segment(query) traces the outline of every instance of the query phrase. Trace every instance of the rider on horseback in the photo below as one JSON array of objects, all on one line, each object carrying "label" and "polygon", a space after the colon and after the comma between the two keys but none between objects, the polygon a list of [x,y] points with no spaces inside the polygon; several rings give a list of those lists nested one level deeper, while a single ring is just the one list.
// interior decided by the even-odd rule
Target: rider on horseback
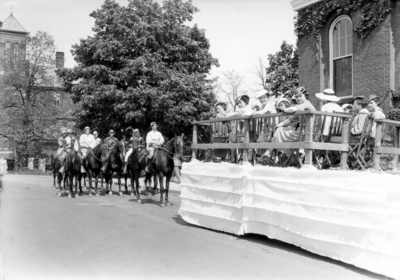
[{"label": "rider on horseback", "polygon": [[63,173],[64,171],[64,163],[67,155],[68,155],[66,151],[65,152],[66,144],[67,144],[65,139],[67,136],[68,135],[67,130],[62,130],[62,135],[58,140],[58,144],[59,148],[57,152],[59,159],[61,163],[61,167],[59,170],[59,172]]},{"label": "rider on horseback", "polygon": [[129,140],[129,144],[130,148],[128,152],[126,153],[125,158],[124,165],[124,169],[123,174],[126,174],[127,172],[127,166],[129,157],[132,153],[134,151],[138,151],[140,144],[141,146],[142,138],[138,129],[134,129],[132,132],[132,136]]},{"label": "rider on horseback", "polygon": [[158,130],[157,132],[157,126],[156,122],[152,122],[150,126],[152,130],[147,134],[146,141],[147,145],[146,149],[150,152],[149,153],[146,159],[146,166],[145,171],[149,173],[149,166],[154,155],[155,150],[161,146],[164,142],[164,139],[162,135]]},{"label": "rider on horseback", "polygon": [[94,138],[95,140],[96,146],[100,144],[101,144],[102,140],[98,137],[98,132],[95,130],[93,133]]},{"label": "rider on horseback", "polygon": [[[108,145],[110,151],[114,149],[116,146],[118,142],[118,140],[115,136],[114,138],[115,133],[114,130],[111,129],[108,134],[109,136],[104,141],[104,143]],[[103,165],[101,169],[102,172],[105,173],[107,166],[109,155],[111,153],[107,152],[109,153],[103,153],[102,156],[102,161]]]},{"label": "rider on horseback", "polygon": [[96,142],[94,137],[91,133],[90,135],[90,129],[88,126],[84,128],[85,134],[81,134],[79,142],[81,147],[81,153],[80,157],[82,161],[82,173],[85,173],[86,171],[84,167],[86,166],[86,157],[89,150],[89,149],[93,149],[96,145]]},{"label": "rider on horseback", "polygon": [[[65,132],[69,135],[65,138],[65,142],[64,149],[67,154],[69,154],[73,148],[76,152],[79,152],[79,144],[72,130],[70,129],[69,129]],[[64,160],[65,171],[67,171],[67,165],[66,167],[65,162]]]}]

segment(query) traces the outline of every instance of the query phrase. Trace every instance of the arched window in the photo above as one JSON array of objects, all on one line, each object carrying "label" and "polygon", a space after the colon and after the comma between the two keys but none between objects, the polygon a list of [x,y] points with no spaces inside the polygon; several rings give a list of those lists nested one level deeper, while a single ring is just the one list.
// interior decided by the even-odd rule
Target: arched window
[{"label": "arched window", "polygon": [[15,45],[14,43],[14,55],[17,59],[19,52],[19,46],[17,42]]},{"label": "arched window", "polygon": [[333,23],[330,30],[330,78],[331,86],[338,97],[345,97],[352,96],[353,80],[353,28],[351,19],[347,16],[343,16],[336,19]]}]

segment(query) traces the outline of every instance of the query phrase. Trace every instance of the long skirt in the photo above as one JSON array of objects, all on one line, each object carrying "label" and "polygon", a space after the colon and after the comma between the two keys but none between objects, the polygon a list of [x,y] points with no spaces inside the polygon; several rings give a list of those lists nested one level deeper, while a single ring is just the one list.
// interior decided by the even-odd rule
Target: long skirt
[{"label": "long skirt", "polygon": [[[292,126],[288,126],[286,127],[280,127],[275,131],[274,135],[271,140],[272,143],[291,142],[294,142],[299,140],[299,134],[300,132],[293,127]],[[281,152],[286,154],[290,153],[290,149],[280,149]]]}]

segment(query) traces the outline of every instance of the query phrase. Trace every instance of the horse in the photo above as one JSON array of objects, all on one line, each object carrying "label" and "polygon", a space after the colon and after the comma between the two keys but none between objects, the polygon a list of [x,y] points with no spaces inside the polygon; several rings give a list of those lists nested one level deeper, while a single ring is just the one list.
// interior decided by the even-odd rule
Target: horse
[{"label": "horse", "polygon": [[100,144],[91,149],[89,149],[87,154],[86,157],[86,169],[88,176],[89,180],[89,184],[88,191],[90,198],[92,195],[92,176],[94,176],[95,180],[95,195],[99,197],[100,193],[98,190],[98,177],[100,176],[102,177],[101,169],[102,165],[101,157],[102,155],[102,149],[101,144]]},{"label": "horse", "polygon": [[[114,172],[117,173],[118,179],[119,191],[119,195],[123,197],[123,193],[121,191],[121,177],[123,170],[123,159],[125,156],[125,152],[124,145],[119,141],[118,141],[115,147],[109,151],[107,145],[103,145],[102,148],[103,152],[108,152],[109,154],[107,162],[107,166],[106,170],[104,174],[104,177],[106,181],[106,190],[108,190],[108,185],[110,186],[109,193],[109,195],[112,195],[112,184],[113,186],[112,176]],[[127,185],[125,180],[125,188],[127,192]]]},{"label": "horse", "polygon": [[131,196],[136,195],[138,204],[142,203],[141,202],[140,193],[139,177],[145,177],[145,185],[147,191],[151,183],[151,180],[153,176],[154,183],[153,196],[157,187],[157,175],[150,172],[144,172],[146,165],[146,157],[148,153],[146,150],[134,150],[128,159],[127,172],[131,180]]},{"label": "horse", "polygon": [[[173,161],[174,154],[178,159],[182,160],[183,154],[183,135],[181,136],[177,136],[172,139],[168,141],[165,147],[159,147],[155,152],[152,160],[150,164],[151,169],[151,173],[158,176],[160,187],[160,199],[161,207],[171,206],[168,199],[170,181],[173,173],[174,167],[174,159]],[[146,165],[146,157],[142,156],[139,159],[139,163],[142,167]],[[165,201],[164,198],[164,177],[166,178],[165,197]]]},{"label": "horse", "polygon": [[[78,189],[78,184],[81,195],[83,193],[80,181],[82,176],[81,171],[81,160],[79,156],[76,151],[72,148],[69,152],[68,156],[66,158],[65,169],[65,175],[68,179],[69,183],[69,193],[68,197],[71,198],[74,193],[76,198],[80,197],[79,196]],[[73,189],[74,179],[75,177],[75,194],[73,190]]]},{"label": "horse", "polygon": [[[53,176],[53,189],[56,189],[59,196],[61,196],[61,195],[62,188],[65,193],[66,180],[66,176],[64,176],[64,174],[59,171],[62,166],[62,162],[60,160],[59,156],[58,151],[55,151],[51,156],[51,164]],[[56,178],[57,180],[57,185],[56,182]]]}]

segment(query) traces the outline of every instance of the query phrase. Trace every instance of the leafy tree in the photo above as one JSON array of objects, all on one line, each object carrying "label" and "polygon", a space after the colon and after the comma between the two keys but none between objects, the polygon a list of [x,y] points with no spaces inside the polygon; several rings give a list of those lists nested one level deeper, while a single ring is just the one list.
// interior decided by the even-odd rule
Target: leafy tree
[{"label": "leafy tree", "polygon": [[276,93],[281,92],[285,93],[291,97],[293,93],[294,89],[298,88],[298,55],[298,49],[289,44],[284,40],[280,49],[277,53],[268,55],[269,67],[266,68],[266,75],[267,73],[266,81],[269,89],[276,94]]},{"label": "leafy tree", "polygon": [[0,127],[0,136],[7,138],[12,139],[16,142],[17,154],[23,158],[33,156],[37,156],[41,154],[41,141],[46,138],[46,132],[56,121],[57,110],[53,103],[54,98],[52,92],[56,76],[54,72],[55,64],[55,53],[56,49],[53,37],[47,33],[39,31],[32,37],[28,36],[26,42],[26,52],[21,49],[18,53],[11,52],[11,50],[5,52],[5,55],[0,64],[3,74],[0,78],[0,106],[1,110]]},{"label": "leafy tree", "polygon": [[81,110],[76,114],[79,127],[89,125],[104,134],[111,128],[118,131],[129,126],[146,131],[150,130],[149,126],[152,121],[158,122],[161,131],[168,137],[184,132],[190,134],[192,127],[190,122],[210,117],[210,109],[215,102],[213,91],[213,81],[206,78],[213,64],[218,66],[218,62],[209,52],[210,44],[203,31],[196,25],[190,27],[186,24],[191,21],[194,13],[199,10],[189,1],[173,0],[164,1],[161,5],[152,0],[130,0],[127,6],[121,6],[113,0],[106,0],[101,8],[89,14],[95,19],[94,35],[85,39],[81,39],[79,44],[73,46],[72,53],[78,64],[75,68],[59,70],[58,74],[64,82],[64,86],[72,95],[73,100],[82,104]]}]

